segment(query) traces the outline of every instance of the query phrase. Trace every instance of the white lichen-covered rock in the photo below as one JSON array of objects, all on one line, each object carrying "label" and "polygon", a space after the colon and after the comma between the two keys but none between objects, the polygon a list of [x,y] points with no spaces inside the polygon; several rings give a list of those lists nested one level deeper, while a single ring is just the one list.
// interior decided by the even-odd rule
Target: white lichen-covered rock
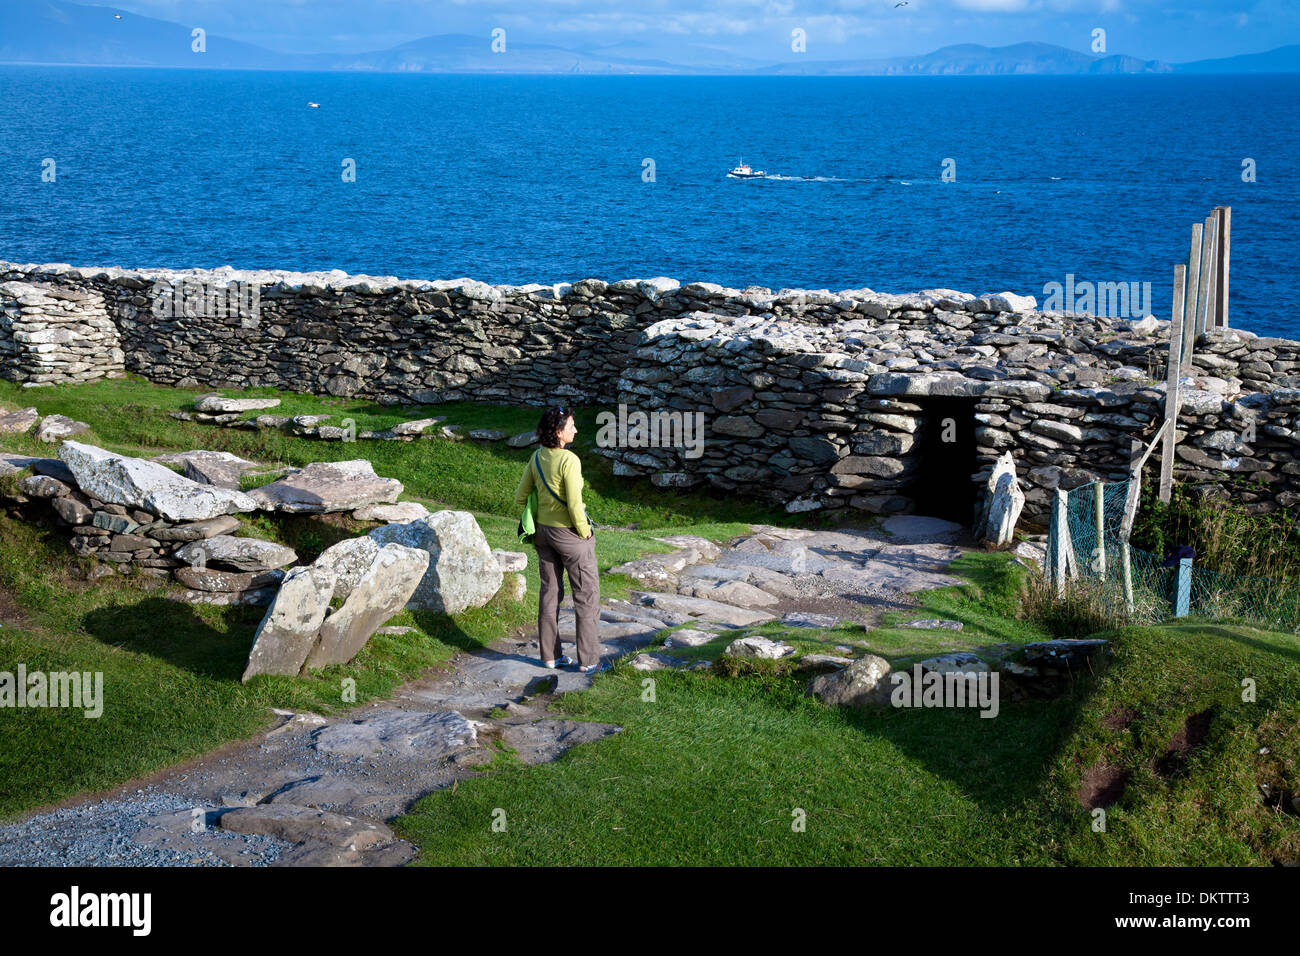
[{"label": "white lichen-covered rock", "polygon": [[673,632],[665,641],[665,647],[695,647],[704,645],[718,639],[719,633],[683,628]]},{"label": "white lichen-covered rock", "polygon": [[978,657],[968,652],[956,652],[921,661],[918,666],[924,671],[942,674],[955,673],[976,673],[989,672],[989,665]]},{"label": "white lichen-covered rock", "polygon": [[793,646],[779,641],[774,641],[760,636],[753,635],[736,639],[728,645],[724,653],[730,656],[750,658],[769,659],[779,659],[793,654],[797,651]]},{"label": "white lichen-covered rock", "polygon": [[281,404],[281,399],[244,399],[226,398],[214,395],[201,397],[195,407],[198,412],[214,414],[240,413],[253,410],[263,410],[277,407]]},{"label": "white lichen-covered rock", "polygon": [[988,546],[997,549],[1009,548],[1013,543],[1015,528],[1025,502],[1025,496],[1017,480],[1014,461],[1010,452],[1006,452],[999,459],[988,481],[985,509],[979,530],[979,538]]},{"label": "white lichen-covered rock", "polygon": [[403,608],[422,580],[430,562],[431,555],[423,550],[390,543],[379,549],[374,561],[338,610],[328,616],[320,628],[319,639],[309,654],[306,663],[306,667],[322,667],[350,662],[361,650],[374,632]]},{"label": "white lichen-covered rock", "polygon": [[258,674],[298,675],[315,642],[330,605],[334,584],[333,574],[328,568],[312,566],[294,568],[288,572],[258,629],[242,681],[246,682]]},{"label": "white lichen-covered rock", "polygon": [[944,619],[915,619],[904,623],[900,626],[905,628],[916,629],[939,630],[943,629],[957,631],[962,631],[964,626],[962,622]]},{"label": "white lichen-covered rock", "polygon": [[192,542],[177,550],[174,555],[192,566],[201,567],[216,565],[242,571],[266,571],[287,566],[297,560],[297,555],[292,549],[276,543],[259,539],[238,537],[227,535],[217,535],[209,538]]},{"label": "white lichen-covered rock", "polygon": [[85,432],[89,430],[89,425],[64,416],[55,414],[48,416],[42,420],[36,430],[35,437],[45,443],[52,444]]},{"label": "white lichen-covered rock", "polygon": [[0,433],[12,433],[17,434],[29,432],[40,420],[39,413],[35,407],[29,407],[16,411],[0,414]]},{"label": "white lichen-covered rock", "polygon": [[405,523],[416,520],[431,513],[422,503],[410,501],[404,501],[391,504],[375,504],[362,507],[353,512],[353,518],[364,521],[378,521],[386,523]]},{"label": "white lichen-covered rock", "polygon": [[317,462],[279,480],[251,491],[250,496],[262,510],[295,513],[325,513],[355,510],[367,505],[395,502],[403,489],[401,481],[377,476],[370,462],[363,459],[338,462]]},{"label": "white lichen-covered rock", "polygon": [[965,309],[969,311],[1018,312],[1029,312],[1035,310],[1037,306],[1036,297],[1019,295],[1009,292],[1000,293],[986,293],[964,303]]},{"label": "white lichen-covered rock", "polygon": [[72,473],[81,491],[104,502],[148,511],[174,522],[203,520],[229,514],[252,511],[258,506],[250,496],[238,491],[198,483],[177,474],[163,464],[117,455],[98,447],[65,440],[59,450],[59,456]]},{"label": "white lichen-covered rock", "polygon": [[370,536],[381,545],[395,543],[427,551],[431,557],[427,571],[408,603],[410,608],[453,614],[485,604],[497,593],[503,583],[503,573],[473,515],[467,512],[444,510],[406,524],[392,524],[371,530]]},{"label": "white lichen-covered rock", "polygon": [[372,711],[354,720],[337,722],[313,732],[314,749],[321,753],[358,757],[371,757],[382,754],[391,759],[417,759],[422,763],[432,763],[459,751],[477,746],[476,723],[453,711],[438,712]]},{"label": "white lichen-covered rock", "polygon": [[420,435],[437,424],[445,420],[445,416],[441,416],[397,423],[388,429],[394,434],[401,436],[416,436]]},{"label": "white lichen-covered rock", "polygon": [[845,706],[863,709],[888,705],[892,688],[887,678],[891,669],[890,664],[884,658],[874,655],[868,655],[854,661],[842,670],[814,677],[807,686],[807,693],[817,698],[828,706]]},{"label": "white lichen-covered rock", "polygon": [[173,467],[184,467],[189,461],[204,462],[218,462],[232,466],[242,473],[258,467],[256,463],[227,452],[202,449],[196,449],[183,452],[161,454],[149,460]]},{"label": "white lichen-covered rock", "polygon": [[492,552],[503,572],[521,572],[527,569],[527,554],[523,552],[513,552],[495,549]]},{"label": "white lichen-covered rock", "polygon": [[335,596],[344,599],[348,597],[353,589],[371,567],[378,555],[380,547],[376,541],[368,536],[363,536],[342,540],[324,550],[312,565],[327,568],[335,575]]}]

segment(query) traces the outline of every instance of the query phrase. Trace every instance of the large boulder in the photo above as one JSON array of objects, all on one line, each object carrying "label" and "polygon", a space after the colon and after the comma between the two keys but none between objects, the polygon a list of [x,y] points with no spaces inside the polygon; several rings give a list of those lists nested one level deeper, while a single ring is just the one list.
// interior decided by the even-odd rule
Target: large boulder
[{"label": "large boulder", "polygon": [[306,663],[306,667],[319,667],[347,663],[357,655],[375,631],[403,608],[420,583],[430,563],[431,555],[425,551],[396,544],[388,544],[380,548],[371,566],[338,610],[328,616],[320,629],[318,641],[309,654]]},{"label": "large boulder", "polygon": [[499,590],[503,581],[503,573],[473,515],[467,512],[444,510],[406,524],[392,524],[371,530],[370,535],[380,545],[394,543],[426,551],[431,555],[427,571],[408,603],[410,608],[456,614],[468,608],[485,605]]},{"label": "large boulder", "polygon": [[1006,452],[998,460],[988,481],[984,514],[976,534],[982,542],[995,549],[1006,549],[1014,543],[1015,527],[1025,503],[1025,496],[1016,477],[1015,464],[1010,452]]},{"label": "large boulder", "polygon": [[843,706],[865,709],[889,705],[892,688],[888,676],[892,667],[885,659],[875,655],[866,655],[839,671],[814,677],[807,686],[807,694],[816,697],[828,706]]},{"label": "large boulder", "polygon": [[259,626],[243,678],[244,682],[259,674],[298,675],[316,641],[330,604],[334,586],[333,573],[327,568],[313,566],[293,568],[286,576]]},{"label": "large boulder", "polygon": [[276,543],[259,539],[237,537],[223,534],[195,541],[177,550],[174,555],[191,566],[204,567],[216,565],[247,572],[262,572],[284,567],[297,560],[297,555],[292,549]]},{"label": "large boulder", "polygon": [[59,457],[68,467],[81,491],[104,502],[147,511],[174,522],[194,521],[254,510],[258,503],[241,492],[198,483],[181,476],[159,463],[117,455],[98,447],[73,441],[64,441],[59,450]]},{"label": "large boulder", "polygon": [[338,462],[317,462],[279,480],[249,492],[256,505],[264,510],[294,513],[320,513],[350,511],[367,505],[396,502],[403,489],[400,481],[377,476],[370,462],[363,459]]},{"label": "large boulder", "polygon": [[345,600],[375,562],[380,549],[379,543],[366,535],[342,540],[324,550],[315,561],[314,565],[328,568],[334,573],[336,581],[334,595]]}]

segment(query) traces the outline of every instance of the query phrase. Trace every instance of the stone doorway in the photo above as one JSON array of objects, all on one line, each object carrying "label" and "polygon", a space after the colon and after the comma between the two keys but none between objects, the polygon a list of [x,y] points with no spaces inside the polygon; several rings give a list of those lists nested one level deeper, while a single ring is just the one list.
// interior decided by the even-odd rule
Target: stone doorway
[{"label": "stone doorway", "polygon": [[919,426],[916,433],[914,477],[900,492],[913,501],[913,511],[971,526],[976,519],[975,513],[978,502],[978,487],[972,479],[978,470],[975,429],[975,398],[908,397],[923,409],[916,415]]}]

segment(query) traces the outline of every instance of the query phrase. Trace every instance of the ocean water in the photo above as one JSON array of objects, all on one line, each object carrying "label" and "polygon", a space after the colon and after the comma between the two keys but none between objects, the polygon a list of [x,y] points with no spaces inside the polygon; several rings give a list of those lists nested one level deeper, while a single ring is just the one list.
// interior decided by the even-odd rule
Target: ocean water
[{"label": "ocean water", "polygon": [[[1233,207],[1231,324],[1263,333],[1300,337],[1300,76],[1209,76],[845,78],[418,76],[0,66],[0,259],[92,265],[324,269],[418,278],[473,277],[493,284],[663,276],[735,286],[1012,291],[1039,297],[1049,281],[1151,282],[1154,314],[1168,317],[1173,264],[1186,258],[1191,226],[1220,204]],[[756,182],[724,178],[741,157],[770,176]],[[1242,162],[1254,159],[1256,182],[1242,182]],[[54,159],[55,182],[41,181],[45,159]],[[346,159],[355,161],[356,182],[342,181]],[[654,161],[654,182],[643,181],[646,159]],[[947,159],[957,179],[941,181]]]}]

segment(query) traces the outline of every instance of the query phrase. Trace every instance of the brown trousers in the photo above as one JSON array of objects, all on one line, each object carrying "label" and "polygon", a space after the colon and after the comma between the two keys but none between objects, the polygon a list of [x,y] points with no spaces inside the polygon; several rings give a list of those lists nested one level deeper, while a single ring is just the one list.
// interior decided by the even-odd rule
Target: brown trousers
[{"label": "brown trousers", "polygon": [[540,585],[538,627],[541,659],[546,662],[560,658],[560,640],[558,628],[558,610],[564,594],[563,575],[567,570],[575,604],[578,663],[583,666],[596,663],[599,655],[597,632],[600,593],[594,538],[583,539],[571,528],[548,526],[537,523],[534,543],[538,554]]}]

